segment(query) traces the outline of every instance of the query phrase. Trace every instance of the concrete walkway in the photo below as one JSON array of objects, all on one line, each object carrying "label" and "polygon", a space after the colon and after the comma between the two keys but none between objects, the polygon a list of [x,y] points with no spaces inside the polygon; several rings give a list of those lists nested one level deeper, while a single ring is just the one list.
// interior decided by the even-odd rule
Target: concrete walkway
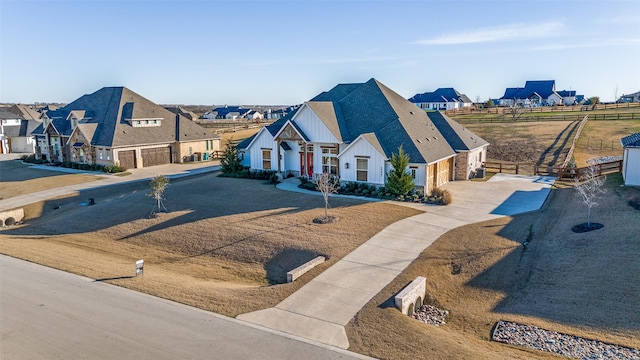
[{"label": "concrete walkway", "polygon": [[[98,176],[98,180],[55,188],[33,193],[0,200],[0,211],[18,208],[29,204],[54,198],[65,195],[74,195],[83,190],[88,190],[110,185],[141,181],[148,181],[153,177],[160,175],[164,175],[171,179],[203,173],[218,171],[220,168],[218,160],[213,162],[198,162],[179,164],[170,164],[155,166],[147,168],[135,169],[127,170],[131,175],[120,176],[98,172],[92,172],[42,165],[32,165],[31,168],[58,172],[87,174]],[[10,158],[4,158],[0,160],[7,160]]]},{"label": "concrete walkway", "polygon": [[[555,179],[550,177],[533,177],[503,174],[497,174],[487,182],[460,181],[448,183],[443,187],[453,194],[453,203],[447,206],[431,206],[419,204],[397,203],[422,209],[427,212],[397,222],[387,227],[273,308],[239,315],[239,319],[269,328],[345,349],[349,346],[344,326],[378,293],[406,268],[425,249],[444,233],[459,226],[539,209],[543,204]],[[305,192],[292,183],[284,183],[278,186],[284,190]]]}]

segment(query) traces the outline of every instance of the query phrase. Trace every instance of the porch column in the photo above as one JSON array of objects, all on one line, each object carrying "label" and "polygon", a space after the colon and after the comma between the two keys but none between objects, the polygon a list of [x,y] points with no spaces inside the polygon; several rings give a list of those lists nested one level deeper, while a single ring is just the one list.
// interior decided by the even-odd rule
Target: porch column
[{"label": "porch column", "polygon": [[281,167],[281,153],[280,155],[281,148],[280,146],[281,142],[279,138],[277,141],[277,162],[278,168],[277,166],[278,173],[280,173],[282,172]]}]

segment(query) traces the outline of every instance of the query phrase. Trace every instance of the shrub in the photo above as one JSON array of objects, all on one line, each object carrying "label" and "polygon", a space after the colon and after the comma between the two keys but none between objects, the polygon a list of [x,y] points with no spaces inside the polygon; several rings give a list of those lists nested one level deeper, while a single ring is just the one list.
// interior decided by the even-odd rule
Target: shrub
[{"label": "shrub", "polygon": [[433,189],[431,194],[426,200],[427,203],[440,204],[446,205],[451,203],[452,201],[452,197],[451,193],[447,190],[441,189],[437,187]]},{"label": "shrub", "polygon": [[122,166],[117,165],[113,164],[115,165],[108,165],[104,167],[103,171],[107,173],[117,173],[126,171],[126,168],[120,167]]}]

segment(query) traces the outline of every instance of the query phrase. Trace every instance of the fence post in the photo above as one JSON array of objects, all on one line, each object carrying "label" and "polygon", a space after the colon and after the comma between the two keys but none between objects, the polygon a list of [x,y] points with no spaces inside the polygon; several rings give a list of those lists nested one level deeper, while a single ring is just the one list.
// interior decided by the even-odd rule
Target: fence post
[{"label": "fence post", "polygon": [[499,166],[499,173],[502,173],[502,163],[500,163]]},{"label": "fence post", "polygon": [[516,174],[519,174],[519,165],[517,162],[516,167]]}]

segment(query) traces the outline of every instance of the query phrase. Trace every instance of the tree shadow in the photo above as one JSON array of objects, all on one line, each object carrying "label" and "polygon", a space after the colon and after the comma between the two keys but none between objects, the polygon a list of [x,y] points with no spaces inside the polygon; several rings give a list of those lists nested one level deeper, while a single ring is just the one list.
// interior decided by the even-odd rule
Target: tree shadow
[{"label": "tree shadow", "polygon": [[[517,245],[497,262],[468,281],[465,285],[477,288],[490,290],[505,294],[504,298],[492,309],[497,313],[524,315],[580,327],[590,327],[596,329],[622,329],[634,331],[640,330],[640,312],[631,309],[627,302],[640,298],[640,287],[633,279],[639,268],[633,264],[634,253],[640,249],[640,238],[637,233],[628,234],[629,238],[622,238],[599,231],[575,234],[570,228],[583,214],[576,210],[575,196],[572,189],[557,189],[552,204],[548,203],[538,212],[512,216],[512,220],[498,232],[499,236],[514,241]],[[620,204],[613,201],[605,211],[612,212],[609,219],[621,216]],[[604,223],[608,217],[603,216]]]},{"label": "tree shadow", "polygon": [[268,261],[264,265],[267,279],[271,285],[283,284],[287,282],[287,272],[288,272],[298,267],[319,256],[327,256],[304,249],[292,248],[288,248],[281,250],[277,253]]},{"label": "tree shadow", "polygon": [[[552,160],[546,163],[547,167],[550,169],[554,167],[568,142],[571,136],[576,130],[580,123],[576,121],[569,124],[560,132],[554,140],[552,144],[547,147],[540,156],[538,161],[535,165],[540,166],[545,165],[545,160],[548,154],[557,146],[557,149],[553,152],[553,156]],[[556,145],[563,139],[562,144],[559,146]]]}]

